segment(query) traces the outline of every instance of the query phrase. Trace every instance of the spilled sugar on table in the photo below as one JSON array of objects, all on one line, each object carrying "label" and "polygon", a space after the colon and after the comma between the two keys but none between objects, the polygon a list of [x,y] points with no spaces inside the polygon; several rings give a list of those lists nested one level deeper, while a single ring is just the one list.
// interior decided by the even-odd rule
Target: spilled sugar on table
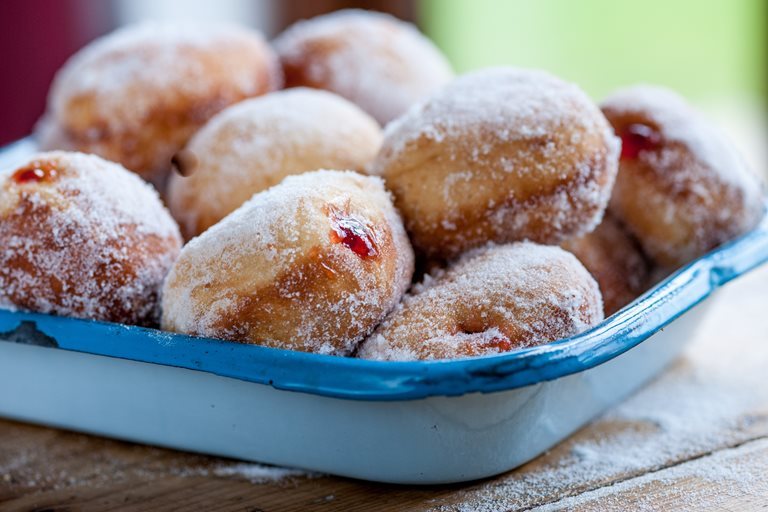
[{"label": "spilled sugar on table", "polygon": [[654,382],[546,454],[516,470],[492,479],[460,485],[425,487],[382,485],[182,453],[8,421],[0,421],[0,511],[56,510],[67,511],[139,510],[296,511],[396,511],[617,510],[766,510],[768,495],[768,362],[768,268],[763,268],[725,287],[683,358]]}]

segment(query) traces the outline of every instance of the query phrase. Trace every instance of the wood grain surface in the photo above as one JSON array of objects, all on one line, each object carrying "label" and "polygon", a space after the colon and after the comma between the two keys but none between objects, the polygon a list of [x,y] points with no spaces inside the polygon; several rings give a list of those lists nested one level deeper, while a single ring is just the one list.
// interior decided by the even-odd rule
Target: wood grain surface
[{"label": "wood grain surface", "polygon": [[658,510],[768,510],[768,313],[768,267],[726,286],[684,357],[652,384],[551,451],[519,469],[492,479],[460,485],[429,487],[383,485],[319,475],[288,473],[281,478],[259,474],[259,467],[221,459],[120,442],[11,421],[0,421],[0,511],[139,511],[203,510],[220,511],[439,511],[574,510],[581,511]]}]

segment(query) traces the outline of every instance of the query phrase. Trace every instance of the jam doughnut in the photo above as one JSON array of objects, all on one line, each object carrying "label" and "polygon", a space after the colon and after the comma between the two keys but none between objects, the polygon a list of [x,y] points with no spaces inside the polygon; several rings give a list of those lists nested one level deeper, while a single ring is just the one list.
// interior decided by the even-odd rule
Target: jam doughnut
[{"label": "jam doughnut", "polygon": [[651,269],[637,243],[612,216],[606,215],[601,223],[593,232],[578,238],[563,242],[562,247],[576,256],[597,281],[603,298],[605,315],[610,316],[642,294],[651,284],[650,273]]},{"label": "jam doughnut", "polygon": [[190,141],[186,147],[174,160],[179,173],[171,176],[168,189],[169,206],[187,238],[197,235],[233,211],[254,194],[277,184],[288,175],[325,168],[363,171],[376,155],[381,143],[381,130],[373,119],[353,104],[334,94],[314,89],[296,88],[248,100],[229,107],[212,118]]},{"label": "jam doughnut", "polygon": [[385,131],[382,148],[370,171],[382,176],[393,193],[416,248],[430,256],[453,257],[470,248],[481,246],[490,241],[502,243],[527,239],[544,244],[558,244],[566,239],[589,232],[600,222],[617,172],[619,145],[602,113],[580,89],[544,72],[509,68],[492,68],[464,75],[388,126]]},{"label": "jam doughnut", "polygon": [[361,10],[343,10],[297,23],[290,27],[273,42],[283,67],[287,87],[306,86],[332,91],[350,100],[369,113],[383,125],[405,112],[409,107],[452,79],[453,75],[450,65],[437,48],[412,25],[385,14]]},{"label": "jam doughnut", "polygon": [[47,111],[38,128],[38,139],[43,149],[72,149],[96,154],[118,162],[161,187],[170,168],[170,159],[186,142],[190,136],[214,114],[232,103],[276,89],[282,82],[278,59],[259,34],[244,28],[225,26],[205,26],[146,23],[121,29],[90,44],[72,57],[57,74],[49,93]]},{"label": "jam doughnut", "polygon": [[18,169],[0,172],[0,305],[7,308],[28,310],[65,316],[141,325],[156,325],[159,320],[159,303],[162,284],[181,248],[181,239],[178,228],[152,187],[117,164],[106,161],[96,156],[77,153],[52,152],[41,154]]},{"label": "jam doughnut", "polygon": [[380,179],[348,171],[316,171],[288,177],[280,184],[256,195],[231,214],[186,245],[167,279],[163,297],[163,328],[172,331],[274,347],[327,354],[346,355],[367,335],[398,302],[409,285],[413,271],[413,253],[400,219]]},{"label": "jam doughnut", "polygon": [[597,283],[573,255],[557,247],[540,245],[529,242],[518,243],[485,247],[468,252],[444,272],[426,279],[411,292],[360,347],[357,354],[360,358],[382,360],[418,360],[457,358],[501,353],[545,343],[580,333],[603,320],[603,306]]},{"label": "jam doughnut", "polygon": [[616,92],[603,102],[602,109],[623,142],[620,163],[620,170],[609,208],[640,242],[645,252],[659,264],[669,267],[677,267],[700,256],[719,245],[753,228],[762,216],[764,208],[760,182],[750,171],[731,143],[713,126],[674,92],[654,86],[636,86]]}]

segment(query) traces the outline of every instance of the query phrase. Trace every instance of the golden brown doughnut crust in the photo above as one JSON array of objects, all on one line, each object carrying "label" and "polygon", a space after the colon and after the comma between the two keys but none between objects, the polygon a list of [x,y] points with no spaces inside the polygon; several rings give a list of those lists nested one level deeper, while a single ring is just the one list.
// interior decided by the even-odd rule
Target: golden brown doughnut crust
[{"label": "golden brown doughnut crust", "polygon": [[268,346],[329,354],[349,354],[397,303],[409,284],[413,271],[413,254],[403,227],[381,180],[351,172],[317,171],[288,177],[280,184],[256,195],[237,210],[185,246],[165,285],[163,300],[163,327],[167,330]]},{"label": "golden brown doughnut crust", "polygon": [[357,354],[360,358],[382,360],[419,360],[456,358],[495,354],[549,342],[577,334],[603,320],[603,306],[597,283],[573,255],[557,247],[522,242],[513,244],[487,247],[469,252],[444,272],[428,278],[408,294],[398,306],[360,347]]},{"label": "golden brown doughnut crust", "polygon": [[159,300],[162,283],[181,247],[181,239],[176,225],[152,188],[124,168],[95,156],[75,153],[54,152],[41,154],[17,169],[0,173],[0,275],[0,306],[75,317],[139,325],[156,325],[159,320]]},{"label": "golden brown doughnut crust", "polygon": [[303,86],[324,89],[340,95],[355,103],[384,125],[404,113],[410,106],[426,97],[453,77],[450,65],[437,48],[412,25],[386,14],[370,11],[347,9],[295,23],[273,41],[283,67],[287,87]]},{"label": "golden brown doughnut crust", "polygon": [[617,171],[618,143],[598,108],[576,87],[543,72],[505,68],[494,68],[471,73],[458,79],[387,127],[382,148],[372,167],[372,173],[381,175],[394,195],[416,248],[433,257],[454,257],[466,250],[492,241],[502,243],[526,239],[551,245],[590,231],[601,221]]},{"label": "golden brown doughnut crust", "polygon": [[650,285],[650,267],[641,251],[637,241],[627,234],[622,226],[611,215],[606,215],[601,223],[593,232],[578,238],[569,240],[561,244],[564,249],[574,254],[598,282],[603,299],[605,316],[610,316],[642,294]]},{"label": "golden brown doughnut crust", "polygon": [[314,89],[296,88],[244,101],[230,107],[216,115],[194,136],[175,161],[181,173],[172,175],[168,187],[168,205],[187,239],[199,234],[237,208],[254,194],[279,183],[286,176],[324,168],[363,171],[376,155],[381,143],[381,130],[373,119],[353,104],[334,94]]},{"label": "golden brown doughnut crust", "polygon": [[648,86],[637,86],[616,92],[602,103],[603,111],[623,141],[620,169],[610,205],[611,210],[638,240],[647,254],[659,264],[673,268],[695,259],[717,246],[747,231],[756,225],[763,214],[764,205],[760,181],[750,171],[731,143],[720,132],[676,94],[663,88]]},{"label": "golden brown doughnut crust", "polygon": [[72,149],[93,153],[118,162],[158,185],[163,185],[170,166],[170,159],[186,142],[192,134],[214,114],[232,103],[276,89],[282,80],[277,58],[258,33],[242,28],[146,23],[121,29],[90,44],[73,56],[58,73],[49,92],[47,112],[41,122],[38,135],[42,149]]}]

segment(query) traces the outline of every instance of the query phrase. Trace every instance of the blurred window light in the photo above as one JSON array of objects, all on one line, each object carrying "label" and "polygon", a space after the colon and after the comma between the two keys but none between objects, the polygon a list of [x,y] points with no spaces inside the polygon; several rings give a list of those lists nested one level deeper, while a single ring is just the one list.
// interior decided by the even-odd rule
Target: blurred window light
[{"label": "blurred window light", "polygon": [[116,0],[115,7],[116,19],[120,25],[148,20],[171,21],[228,22],[246,24],[268,33],[272,33],[275,3],[270,1],[237,0]]}]

